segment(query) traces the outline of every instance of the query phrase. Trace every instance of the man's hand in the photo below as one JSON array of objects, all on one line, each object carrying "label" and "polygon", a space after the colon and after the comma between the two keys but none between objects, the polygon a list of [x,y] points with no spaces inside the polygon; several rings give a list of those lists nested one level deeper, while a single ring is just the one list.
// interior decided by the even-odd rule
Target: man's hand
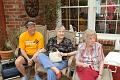
[{"label": "man's hand", "polygon": [[31,66],[32,66],[33,62],[33,60],[31,59],[28,60],[28,65]]},{"label": "man's hand", "polygon": [[47,49],[43,48],[39,51],[42,52],[46,52],[46,50]]},{"label": "man's hand", "polygon": [[32,56],[34,57],[30,58],[36,62],[36,57],[37,57],[39,53],[44,52],[46,52],[46,49],[43,48],[39,50]]}]

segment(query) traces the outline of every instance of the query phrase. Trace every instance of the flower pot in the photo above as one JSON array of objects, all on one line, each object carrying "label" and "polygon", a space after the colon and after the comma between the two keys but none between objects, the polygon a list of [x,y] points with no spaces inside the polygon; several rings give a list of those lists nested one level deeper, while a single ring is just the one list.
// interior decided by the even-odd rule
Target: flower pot
[{"label": "flower pot", "polygon": [[2,60],[5,60],[13,58],[13,50],[9,50],[11,51],[0,51],[0,56]]}]

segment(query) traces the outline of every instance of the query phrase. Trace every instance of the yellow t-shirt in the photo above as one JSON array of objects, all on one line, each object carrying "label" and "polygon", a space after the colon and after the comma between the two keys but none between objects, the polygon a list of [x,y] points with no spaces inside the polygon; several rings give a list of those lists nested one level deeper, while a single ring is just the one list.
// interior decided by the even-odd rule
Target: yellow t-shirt
[{"label": "yellow t-shirt", "polygon": [[28,55],[34,55],[35,52],[39,49],[44,47],[44,40],[42,34],[36,31],[34,35],[32,36],[31,37],[27,31],[25,32],[24,32],[20,35],[19,40],[19,48],[20,48],[24,50],[25,50]]}]

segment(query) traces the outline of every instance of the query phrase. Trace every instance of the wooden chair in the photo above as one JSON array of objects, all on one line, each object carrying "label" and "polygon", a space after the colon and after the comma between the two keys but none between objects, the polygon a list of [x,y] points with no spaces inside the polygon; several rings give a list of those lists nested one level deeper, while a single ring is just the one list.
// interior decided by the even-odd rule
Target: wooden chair
[{"label": "wooden chair", "polygon": [[[71,32],[67,30],[65,32],[65,37],[69,39],[70,39],[73,44],[73,46],[75,46],[76,38],[75,40],[76,34],[75,32]],[[56,36],[56,34],[55,30],[49,30],[51,31],[47,30],[47,32],[46,41],[47,41],[52,37]]]},{"label": "wooden chair", "polygon": [[[65,76],[70,77],[70,75],[71,65],[74,58],[74,56],[70,56],[72,57],[69,57],[68,62],[68,67],[63,69],[62,72]],[[74,47],[75,45],[75,32],[71,32],[66,30],[65,35],[66,38],[70,39],[73,43]],[[38,64],[35,65],[35,71],[36,73],[43,72],[41,73],[46,73],[46,71],[43,67],[43,66],[38,63]],[[46,43],[51,37],[55,37],[56,35],[56,34],[55,30],[50,30],[52,31],[47,31]]]}]

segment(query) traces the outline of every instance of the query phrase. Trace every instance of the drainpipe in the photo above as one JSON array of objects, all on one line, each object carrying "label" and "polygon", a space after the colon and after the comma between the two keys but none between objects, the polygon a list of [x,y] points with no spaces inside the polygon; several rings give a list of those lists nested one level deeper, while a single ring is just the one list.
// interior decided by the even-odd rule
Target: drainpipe
[{"label": "drainpipe", "polygon": [[[0,17],[1,21],[0,19],[1,23],[0,28],[1,26],[0,31],[1,34],[2,32],[2,37],[0,34],[0,38],[1,37],[3,42],[0,43],[0,47],[3,47],[4,44],[6,39],[7,39],[6,24],[5,15],[4,11],[4,7],[3,0],[0,0]],[[1,38],[0,40],[1,42]]]}]

